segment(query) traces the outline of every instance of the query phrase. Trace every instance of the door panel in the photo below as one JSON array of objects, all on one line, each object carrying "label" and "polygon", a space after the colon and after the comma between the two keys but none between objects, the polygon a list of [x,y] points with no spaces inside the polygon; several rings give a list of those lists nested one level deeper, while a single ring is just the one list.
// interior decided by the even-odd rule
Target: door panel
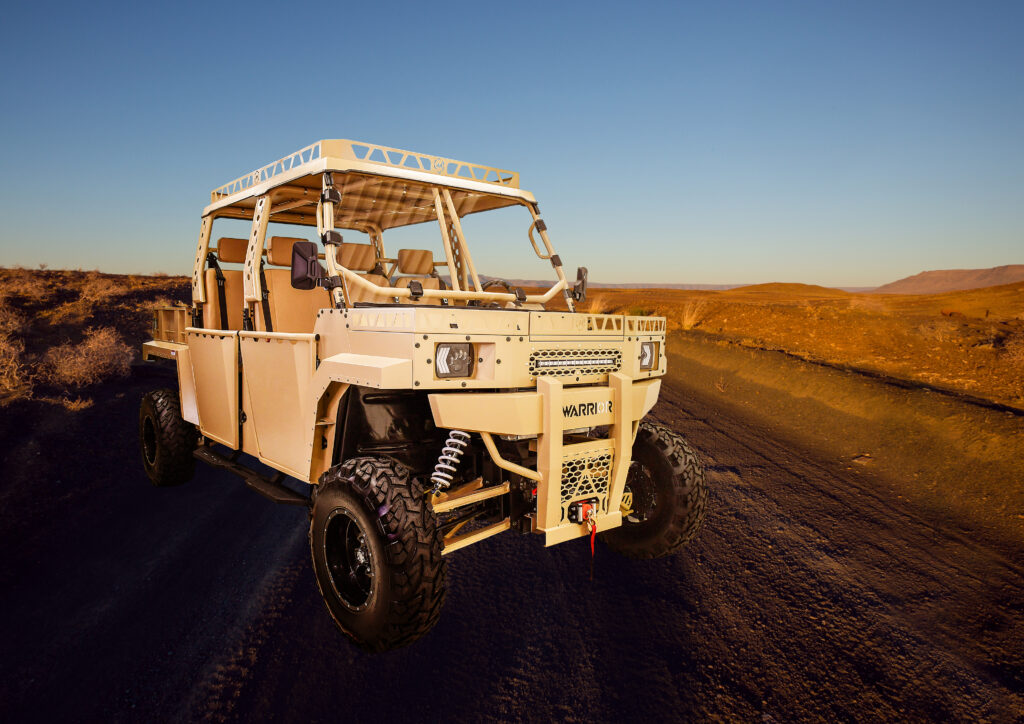
[{"label": "door panel", "polygon": [[308,482],[315,424],[315,402],[312,398],[312,378],[316,368],[316,343],[314,334],[242,332],[240,338],[244,383],[251,408],[246,413],[253,426],[259,459],[268,465]]},{"label": "door panel", "polygon": [[239,420],[239,400],[238,333],[222,331],[190,331],[186,334],[195,385],[196,404],[200,430],[203,435],[234,449],[238,448]]}]

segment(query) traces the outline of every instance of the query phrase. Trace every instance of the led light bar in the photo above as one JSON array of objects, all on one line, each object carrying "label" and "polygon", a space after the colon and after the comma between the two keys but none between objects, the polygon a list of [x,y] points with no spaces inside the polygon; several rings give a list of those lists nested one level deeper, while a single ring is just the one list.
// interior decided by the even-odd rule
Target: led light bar
[{"label": "led light bar", "polygon": [[534,362],[535,367],[540,368],[570,368],[611,366],[615,364],[615,360],[610,357],[602,357],[598,358],[574,358],[552,359],[539,359]]}]

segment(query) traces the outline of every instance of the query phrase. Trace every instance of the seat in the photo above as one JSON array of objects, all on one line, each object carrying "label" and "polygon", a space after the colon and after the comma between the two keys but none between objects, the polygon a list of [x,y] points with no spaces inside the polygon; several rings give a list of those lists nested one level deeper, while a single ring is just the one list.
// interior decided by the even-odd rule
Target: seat
[{"label": "seat", "polygon": [[[397,269],[400,274],[404,275],[397,278],[394,285],[397,288],[406,288],[414,280],[419,282],[423,289],[440,289],[444,288],[440,279],[435,272],[432,252],[428,250],[410,249],[401,249],[398,253]],[[411,303],[419,303],[424,300],[416,300],[409,298],[400,301]],[[432,299],[429,303],[437,303]]]},{"label": "seat", "polygon": [[[370,244],[344,242],[339,245],[336,258],[339,264],[349,270],[357,273],[363,278],[381,287],[390,288],[389,280],[383,275],[374,272],[378,262],[375,248]],[[394,299],[385,292],[378,294],[370,290],[365,290],[353,284],[347,285],[351,304],[361,302],[376,303],[390,303]]]},{"label": "seat", "polygon": [[[206,301],[203,307],[203,326],[207,329],[221,329],[238,330],[242,329],[243,291],[243,273],[241,269],[222,269],[224,280],[224,299],[227,317],[227,327],[222,326],[220,295],[218,291],[216,268],[206,268],[204,275]],[[248,243],[248,239],[223,237],[217,241],[216,257],[219,263],[244,264]]]},{"label": "seat", "polygon": [[320,287],[309,290],[294,289],[291,285],[291,269],[292,247],[296,241],[307,241],[306,239],[274,236],[269,241],[267,248],[267,265],[264,271],[272,328],[268,331],[261,302],[256,304],[256,330],[261,331],[300,333],[311,333],[314,329],[317,313],[320,309],[332,307],[326,290]]}]

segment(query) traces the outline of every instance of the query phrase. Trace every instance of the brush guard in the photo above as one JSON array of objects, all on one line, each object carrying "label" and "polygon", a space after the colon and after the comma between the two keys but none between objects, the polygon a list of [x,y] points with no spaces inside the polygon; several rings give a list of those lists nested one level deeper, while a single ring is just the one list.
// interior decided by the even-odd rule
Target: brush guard
[{"label": "brush guard", "polygon": [[[436,393],[429,396],[437,427],[470,431],[479,434],[494,464],[506,471],[537,482],[537,508],[532,517],[532,532],[544,534],[547,546],[587,536],[596,528],[605,531],[618,527],[622,520],[621,506],[634,438],[639,420],[654,406],[660,390],[659,378],[635,381],[625,373],[611,372],[606,385],[564,387],[559,378],[539,377],[536,392],[487,393],[474,395],[475,405],[467,406],[465,395]],[[536,436],[537,468],[532,470],[503,457],[495,444],[494,435]],[[589,523],[568,520],[568,507],[578,499],[599,499]],[[574,428],[608,426],[608,438],[580,441],[568,433]]]}]

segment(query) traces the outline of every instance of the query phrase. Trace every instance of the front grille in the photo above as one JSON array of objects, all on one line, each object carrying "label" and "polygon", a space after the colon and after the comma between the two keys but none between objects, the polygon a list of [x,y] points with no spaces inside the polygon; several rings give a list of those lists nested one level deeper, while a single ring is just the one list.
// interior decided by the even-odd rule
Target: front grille
[{"label": "front grille", "polygon": [[606,452],[593,451],[576,455],[568,455],[563,458],[561,481],[561,500],[563,504],[574,499],[606,495],[608,491],[612,460],[612,452],[609,448]]},{"label": "front grille", "polygon": [[534,351],[529,358],[529,369],[531,376],[571,376],[602,374],[618,371],[621,367],[622,353],[617,349],[580,349],[574,350],[556,349]]}]

